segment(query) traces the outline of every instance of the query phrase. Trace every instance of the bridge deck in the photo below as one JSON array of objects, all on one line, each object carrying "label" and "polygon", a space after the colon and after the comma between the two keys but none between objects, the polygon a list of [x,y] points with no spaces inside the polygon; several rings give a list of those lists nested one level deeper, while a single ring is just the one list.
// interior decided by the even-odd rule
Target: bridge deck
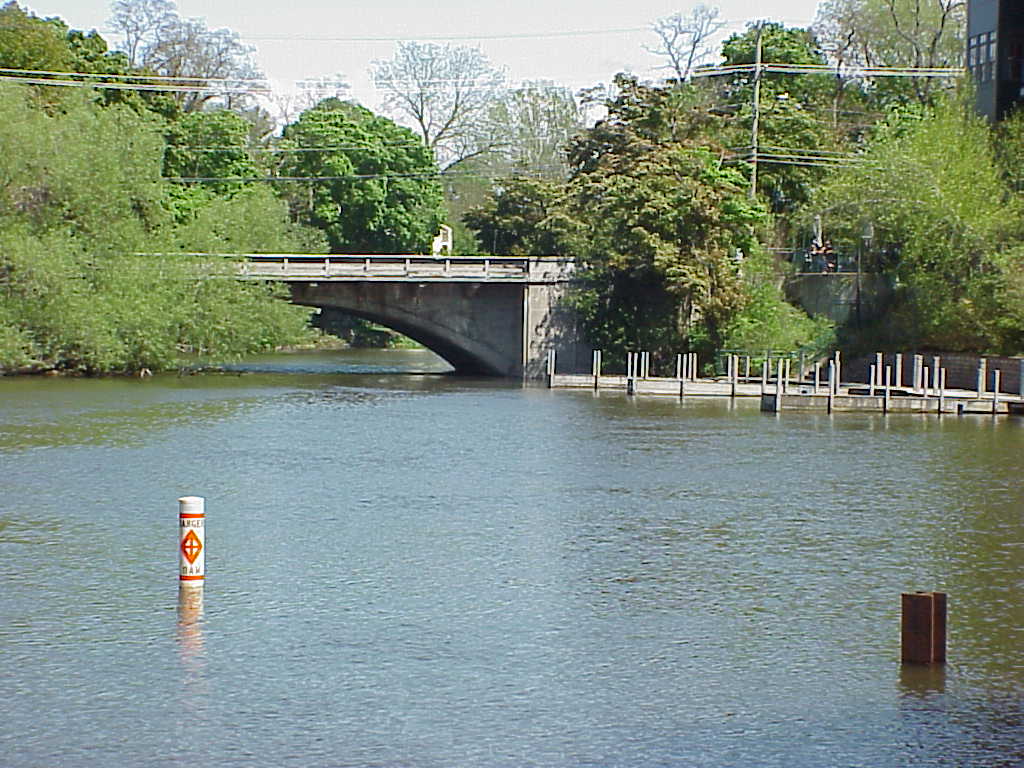
[{"label": "bridge deck", "polygon": [[354,255],[246,254],[240,269],[244,277],[285,281],[361,281],[370,280],[416,282],[474,282],[555,283],[568,281],[573,273],[574,261],[568,258],[527,256],[519,257],[395,255]]}]

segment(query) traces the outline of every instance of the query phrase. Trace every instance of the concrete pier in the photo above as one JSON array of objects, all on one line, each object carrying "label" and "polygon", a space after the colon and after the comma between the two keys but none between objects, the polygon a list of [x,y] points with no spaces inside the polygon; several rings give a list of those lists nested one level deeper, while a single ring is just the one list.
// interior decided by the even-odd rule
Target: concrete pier
[{"label": "concrete pier", "polygon": [[747,365],[741,366],[739,357],[729,357],[724,375],[710,378],[698,378],[696,361],[691,354],[676,356],[676,377],[662,378],[649,376],[647,362],[639,353],[630,353],[625,374],[606,374],[601,371],[601,353],[595,350],[593,370],[588,374],[560,374],[552,371],[549,379],[551,388],[620,392],[635,396],[759,398],[761,410],[766,412],[797,411],[903,413],[964,415],[971,414],[1024,416],[1024,396],[998,391],[998,379],[994,378],[993,392],[946,388],[945,368],[927,370],[922,356],[913,363],[909,385],[900,386],[891,365],[879,372],[873,364],[866,383],[842,382],[838,380],[836,360],[828,359],[828,382],[822,382],[820,360],[806,374],[808,378],[790,378],[784,359],[775,360],[751,377]]}]

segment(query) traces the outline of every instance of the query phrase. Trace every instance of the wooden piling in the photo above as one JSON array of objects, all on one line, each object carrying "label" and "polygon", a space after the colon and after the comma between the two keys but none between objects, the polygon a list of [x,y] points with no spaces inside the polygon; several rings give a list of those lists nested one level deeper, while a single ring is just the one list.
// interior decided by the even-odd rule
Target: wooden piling
[{"label": "wooden piling", "polygon": [[939,379],[938,404],[938,411],[940,415],[944,410],[945,400],[946,376],[946,368],[941,368]]},{"label": "wooden piling", "polygon": [[901,594],[901,658],[903,663],[926,664],[945,664],[946,657],[947,594],[939,592],[916,592]]},{"label": "wooden piling", "polygon": [[998,413],[998,408],[1000,389],[1000,380],[1001,372],[998,368],[993,371],[993,393],[992,414],[995,415]]},{"label": "wooden piling", "polygon": [[875,383],[878,376],[877,369],[875,364],[870,364],[869,385],[869,396],[874,396],[875,390]]},{"label": "wooden piling", "polygon": [[896,353],[894,356],[895,382],[897,387],[902,387],[903,381],[903,353]]},{"label": "wooden piling", "polygon": [[986,358],[981,358],[977,371],[977,396],[980,400],[984,396],[985,390],[985,385],[987,362]]}]

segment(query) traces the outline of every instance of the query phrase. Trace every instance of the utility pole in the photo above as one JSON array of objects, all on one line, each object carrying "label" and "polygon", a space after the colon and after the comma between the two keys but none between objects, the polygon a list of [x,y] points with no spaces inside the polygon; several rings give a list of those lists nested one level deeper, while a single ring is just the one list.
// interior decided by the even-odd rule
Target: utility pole
[{"label": "utility pole", "polygon": [[763,22],[758,22],[756,32],[752,115],[751,150],[751,159],[752,165],[750,195],[750,199],[756,199],[756,194],[758,170],[759,139],[760,99],[760,88],[762,73],[762,42]]}]

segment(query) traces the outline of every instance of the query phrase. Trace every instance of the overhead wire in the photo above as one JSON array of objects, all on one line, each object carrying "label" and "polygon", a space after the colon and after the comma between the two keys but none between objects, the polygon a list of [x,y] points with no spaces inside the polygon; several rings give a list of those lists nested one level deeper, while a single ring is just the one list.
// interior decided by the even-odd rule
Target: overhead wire
[{"label": "overhead wire", "polygon": [[[274,92],[268,78],[228,78],[161,75],[103,73],[68,71],[0,68],[0,81],[22,81],[30,84],[69,87],[92,87],[104,89],[179,92],[220,92],[238,94],[266,95]],[[799,65],[766,63],[760,65],[761,71],[788,74],[843,74],[848,77],[960,77],[966,72],[963,68],[907,67],[838,68],[831,65]],[[423,80],[392,80],[387,82],[395,86],[437,87],[457,85],[467,90],[490,90],[502,83],[489,76],[473,78],[435,78]],[[702,78],[754,72],[755,64],[701,67],[691,73],[692,77]],[[520,85],[510,89],[566,90],[566,85],[542,81],[521,81]],[[294,81],[300,90],[323,90],[347,85],[340,81],[325,84],[307,80]]]},{"label": "overhead wire", "polygon": [[194,152],[214,153],[219,152],[251,152],[277,154],[314,152],[374,150],[384,147],[425,147],[424,143],[420,141],[410,141],[408,142],[381,142],[372,144],[354,145],[334,145],[303,147],[280,147],[236,146],[210,147],[169,144],[167,148]]}]

